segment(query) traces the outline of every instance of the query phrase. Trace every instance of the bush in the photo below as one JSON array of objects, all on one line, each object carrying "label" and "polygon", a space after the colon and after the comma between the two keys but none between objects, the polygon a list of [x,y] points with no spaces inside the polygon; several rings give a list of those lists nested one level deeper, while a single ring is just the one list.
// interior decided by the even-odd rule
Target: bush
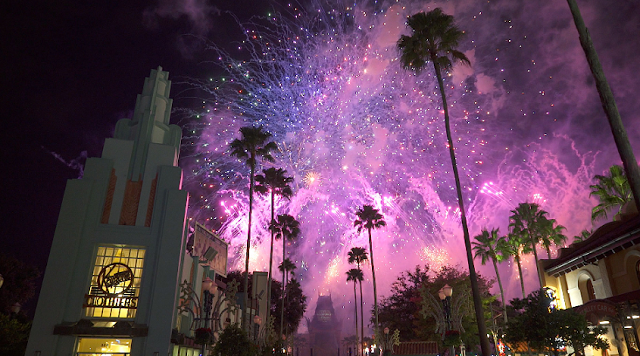
[{"label": "bush", "polygon": [[258,353],[258,349],[249,339],[247,333],[236,324],[231,324],[224,329],[213,349],[213,355],[236,356],[253,356]]}]

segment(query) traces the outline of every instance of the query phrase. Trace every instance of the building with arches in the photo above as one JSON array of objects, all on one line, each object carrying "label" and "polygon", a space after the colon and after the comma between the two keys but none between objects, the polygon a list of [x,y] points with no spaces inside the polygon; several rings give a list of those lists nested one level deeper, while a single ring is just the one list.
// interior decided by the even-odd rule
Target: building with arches
[{"label": "building with arches", "polygon": [[[611,348],[605,351],[605,355],[640,356],[638,328],[640,319],[640,215],[634,212],[617,215],[616,220],[605,224],[592,233],[590,237],[583,241],[561,249],[556,259],[540,261],[539,269],[545,287],[554,289],[560,309],[573,308],[585,315],[591,324],[607,326],[608,332],[606,336]],[[601,356],[603,351],[586,349],[586,356]]]}]

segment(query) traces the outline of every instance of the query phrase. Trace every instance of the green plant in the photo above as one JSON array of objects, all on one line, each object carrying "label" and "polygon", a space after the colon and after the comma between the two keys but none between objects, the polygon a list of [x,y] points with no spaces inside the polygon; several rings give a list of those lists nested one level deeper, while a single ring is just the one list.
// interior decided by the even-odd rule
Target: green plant
[{"label": "green plant", "polygon": [[257,346],[250,341],[247,333],[236,324],[231,324],[224,329],[213,349],[213,355],[238,356],[253,356],[257,354],[259,350],[258,350]]}]

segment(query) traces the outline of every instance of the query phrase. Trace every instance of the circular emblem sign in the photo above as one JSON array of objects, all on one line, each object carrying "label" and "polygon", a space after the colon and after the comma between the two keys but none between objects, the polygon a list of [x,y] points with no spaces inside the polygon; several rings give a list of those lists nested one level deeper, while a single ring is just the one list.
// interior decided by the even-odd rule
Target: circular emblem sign
[{"label": "circular emblem sign", "polygon": [[112,263],[102,268],[98,276],[97,280],[99,288],[105,293],[109,295],[117,295],[126,292],[132,287],[133,281],[133,272],[127,265],[120,263]]}]

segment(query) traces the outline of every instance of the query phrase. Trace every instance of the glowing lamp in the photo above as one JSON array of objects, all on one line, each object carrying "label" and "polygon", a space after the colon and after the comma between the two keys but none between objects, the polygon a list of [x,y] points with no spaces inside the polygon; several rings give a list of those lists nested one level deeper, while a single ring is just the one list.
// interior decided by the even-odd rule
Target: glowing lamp
[{"label": "glowing lamp", "polygon": [[444,292],[445,297],[450,297],[452,296],[453,288],[447,284],[444,284],[446,285],[442,288],[443,294]]},{"label": "glowing lamp", "polygon": [[384,330],[384,334],[387,335],[388,335],[390,331],[388,327],[385,327]]},{"label": "glowing lamp", "polygon": [[258,325],[261,325],[262,320],[260,316],[259,315],[255,315],[253,319],[254,323]]},{"label": "glowing lamp", "polygon": [[202,286],[203,290],[210,291],[212,287],[213,283],[213,282],[208,276],[204,281],[203,279]]}]

